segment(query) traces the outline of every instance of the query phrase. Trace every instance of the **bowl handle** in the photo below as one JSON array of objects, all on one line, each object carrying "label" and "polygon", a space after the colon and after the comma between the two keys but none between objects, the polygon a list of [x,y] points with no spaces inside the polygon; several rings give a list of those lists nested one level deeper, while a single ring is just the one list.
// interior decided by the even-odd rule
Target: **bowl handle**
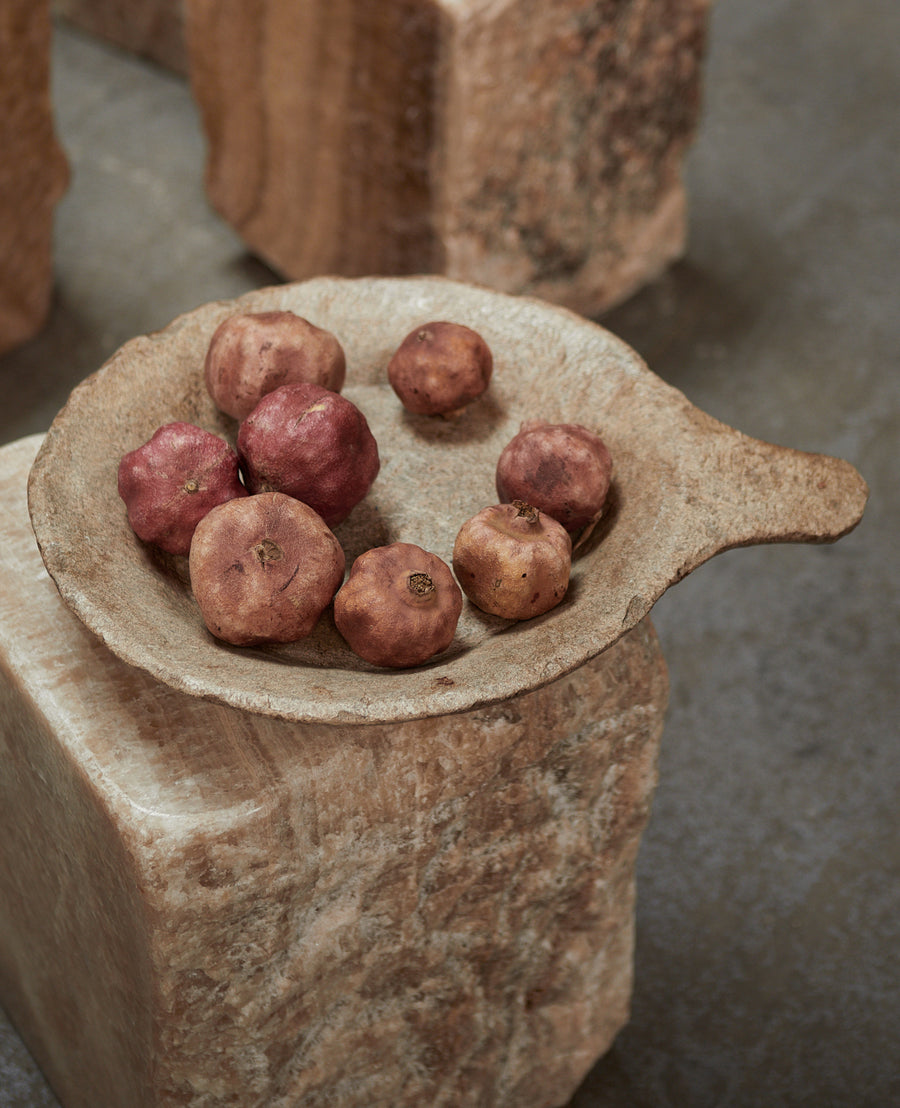
[{"label": "bowl handle", "polygon": [[[854,529],[861,519],[869,493],[866,482],[851,464],[838,458],[775,445],[747,436],[701,413],[701,422],[707,424],[694,440],[698,465],[695,476],[700,515],[704,515],[709,545],[699,552],[698,565],[714,553],[741,546],[779,542],[832,543]],[[715,471],[718,480],[711,484],[708,474]]]}]

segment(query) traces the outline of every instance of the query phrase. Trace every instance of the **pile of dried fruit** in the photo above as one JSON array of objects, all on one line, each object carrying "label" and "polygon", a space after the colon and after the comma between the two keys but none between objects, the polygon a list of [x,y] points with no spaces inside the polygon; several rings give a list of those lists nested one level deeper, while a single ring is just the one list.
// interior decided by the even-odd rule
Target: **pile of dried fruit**
[{"label": "pile of dried fruit", "polygon": [[[402,668],[422,664],[452,644],[465,596],[484,612],[521,621],[548,612],[562,601],[569,584],[574,534],[595,524],[607,500],[613,463],[599,435],[580,425],[527,421],[500,454],[495,475],[499,503],[486,507],[459,527],[450,567],[437,555],[405,541],[370,549],[356,559],[347,577],[344,551],[332,530],[366,497],[380,469],[378,446],[362,411],[341,393],[346,374],[345,352],[336,336],[287,310],[231,315],[212,334],[204,367],[206,386],[217,407],[239,421],[235,449],[220,437],[187,422],[168,423],[120,461],[117,486],[136,536],[174,555],[187,555],[192,590],[207,628],[217,638],[235,645],[291,642],[309,635],[324,612],[332,605],[335,625],[354,653],[375,666]],[[400,344],[386,368],[387,379],[405,409],[419,416],[455,418],[487,390],[493,371],[492,353],[480,334],[459,323],[435,320],[415,329]]]}]

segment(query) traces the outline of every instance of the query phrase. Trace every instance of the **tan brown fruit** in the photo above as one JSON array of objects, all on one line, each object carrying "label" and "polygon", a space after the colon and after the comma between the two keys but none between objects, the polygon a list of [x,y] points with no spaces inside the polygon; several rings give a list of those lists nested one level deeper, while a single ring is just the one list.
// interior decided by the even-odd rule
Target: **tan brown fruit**
[{"label": "tan brown fruit", "polygon": [[125,503],[129,523],[138,537],[172,554],[187,555],[195,528],[201,519],[214,507],[233,498],[247,496],[247,491],[240,481],[237,455],[230,445],[216,435],[189,423],[177,421],[162,425],[145,444],[123,456],[118,467],[117,485],[119,494]]},{"label": "tan brown fruit", "polygon": [[542,614],[562,602],[570,577],[572,545],[568,532],[556,521],[520,500],[510,504],[499,504],[485,508],[463,524],[456,537],[453,554],[453,569],[464,592],[475,605],[485,611],[508,619],[523,620]]},{"label": "tan brown fruit", "polygon": [[213,334],[205,359],[205,379],[208,390],[218,408],[237,419],[243,419],[253,410],[263,396],[283,385],[310,382],[336,392],[343,388],[346,372],[345,353],[339,341],[334,335],[289,311],[269,311],[234,315],[224,320]]},{"label": "tan brown fruit", "polygon": [[406,409],[413,413],[425,415],[450,415],[458,413],[487,389],[493,370],[492,354],[485,340],[475,331],[461,324],[445,321],[436,321],[421,326],[407,335],[390,360],[388,367],[388,381]]},{"label": "tan brown fruit", "polygon": [[340,544],[321,518],[309,506],[281,493],[264,493],[229,502],[211,511],[197,527],[191,547],[189,563],[191,585],[206,626],[214,636],[236,645],[297,641],[310,633],[342,582],[346,559]]},{"label": "tan brown fruit", "polygon": [[610,484],[612,465],[610,453],[600,436],[583,426],[575,424],[552,424],[539,419],[523,422],[519,431],[501,452],[496,469],[496,489],[501,501],[523,500],[555,519],[571,533],[577,532],[598,518],[606,501]]},{"label": "tan brown fruit", "polygon": [[355,560],[347,580],[338,592],[334,602],[334,617],[338,629],[354,652],[374,665],[401,668],[420,664],[447,648],[453,639],[462,607],[462,594],[448,566],[437,556],[413,544],[399,542],[366,551]]},{"label": "tan brown fruit", "polygon": [[377,444],[361,411],[348,399],[316,385],[305,383],[280,388],[264,397],[238,429],[238,449],[248,486],[252,492],[277,490],[304,501],[320,514],[329,526],[336,526],[368,492],[380,468]]}]

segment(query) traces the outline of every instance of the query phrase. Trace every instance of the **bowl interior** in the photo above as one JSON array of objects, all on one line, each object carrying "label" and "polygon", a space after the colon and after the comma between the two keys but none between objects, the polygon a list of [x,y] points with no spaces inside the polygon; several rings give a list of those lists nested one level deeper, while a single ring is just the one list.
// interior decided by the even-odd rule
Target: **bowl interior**
[{"label": "bowl interior", "polygon": [[[44,441],[30,478],[29,499],[33,525],[44,559],[66,603],[118,656],[186,692],[283,718],[332,722],[380,722],[460,711],[503,699],[546,683],[599,653],[639,620],[679,572],[686,525],[678,494],[677,464],[661,417],[683,422],[684,398],[655,377],[629,347],[601,328],[561,309],[440,279],[322,279],[257,291],[236,301],[210,304],[182,316],[162,332],[133,340],[75,390]],[[350,563],[364,549],[398,540],[417,543],[449,561],[459,525],[481,508],[497,501],[493,475],[500,451],[527,417],[584,424],[600,432],[614,456],[614,478],[608,511],[590,538],[576,553],[569,593],[560,607],[537,619],[515,624],[483,613],[467,602],[451,649],[421,667],[404,671],[379,670],[358,659],[345,645],[327,612],[311,636],[293,645],[229,648],[208,634],[190,591],[186,560],[163,556],[134,537],[115,487],[120,456],[147,440],[159,425],[176,419],[193,422],[234,441],[238,426],[214,407],[202,380],[207,342],[220,321],[233,312],[287,308],[338,335],[348,359],[346,395],[364,411],[379,445],[382,469],[369,495],[336,530]],[[415,416],[404,410],[386,381],[386,367],[391,354],[410,329],[434,319],[451,319],[479,330],[493,350],[495,369],[489,391],[454,420]]]}]

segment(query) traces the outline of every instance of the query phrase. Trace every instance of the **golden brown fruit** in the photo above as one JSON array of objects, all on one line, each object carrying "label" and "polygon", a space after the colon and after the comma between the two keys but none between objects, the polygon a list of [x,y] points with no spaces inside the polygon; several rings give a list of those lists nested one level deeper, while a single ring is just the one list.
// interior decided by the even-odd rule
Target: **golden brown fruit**
[{"label": "golden brown fruit", "polygon": [[524,502],[517,501],[512,504],[500,504],[485,508],[463,524],[456,537],[453,554],[453,569],[464,592],[476,606],[487,612],[510,619],[523,620],[542,614],[561,602],[567,589],[570,575],[572,544],[568,532],[556,521]]},{"label": "golden brown fruit", "polygon": [[339,341],[334,335],[289,311],[269,311],[265,312],[236,314],[225,319],[213,334],[205,359],[205,379],[208,390],[218,408],[239,420],[245,418],[265,395],[283,385],[310,382],[337,392],[343,387],[346,373],[345,353]]},{"label": "golden brown fruit", "polygon": [[388,366],[388,380],[405,408],[411,412],[424,415],[448,415],[457,413],[487,389],[493,370],[493,358],[487,343],[477,332],[461,324],[445,321],[435,321],[415,329],[405,338],[392,357]]},{"label": "golden brown fruit", "polygon": [[361,411],[347,398],[311,383],[282,387],[264,397],[238,429],[238,450],[250,492],[281,491],[307,503],[332,527],[340,523],[368,492],[380,468],[377,444]]},{"label": "golden brown fruit", "polygon": [[191,585],[206,626],[214,636],[236,645],[295,641],[309,634],[341,584],[346,560],[340,544],[321,518],[308,505],[275,491],[228,502],[211,511],[197,527],[191,547],[189,563]]},{"label": "golden brown fruit", "polygon": [[216,435],[189,423],[176,421],[160,426],[146,443],[122,457],[118,470],[118,492],[125,503],[129,523],[138,537],[172,554],[188,555],[195,526],[213,507],[236,497],[244,497],[248,494],[239,477],[237,455],[230,445]]},{"label": "golden brown fruit", "polygon": [[336,626],[354,652],[371,663],[380,666],[400,668],[418,665],[447,648],[453,639],[462,607],[462,593],[449,568],[439,557],[413,544],[399,542],[367,550],[355,560],[347,580],[334,598],[334,614]]},{"label": "golden brown fruit", "polygon": [[519,431],[501,451],[496,470],[496,485],[498,496],[503,503],[521,499],[554,518],[571,533],[580,530],[599,517],[607,497],[611,478],[612,462],[608,448],[596,433],[579,424],[553,424],[540,420],[529,420],[522,424]]}]

